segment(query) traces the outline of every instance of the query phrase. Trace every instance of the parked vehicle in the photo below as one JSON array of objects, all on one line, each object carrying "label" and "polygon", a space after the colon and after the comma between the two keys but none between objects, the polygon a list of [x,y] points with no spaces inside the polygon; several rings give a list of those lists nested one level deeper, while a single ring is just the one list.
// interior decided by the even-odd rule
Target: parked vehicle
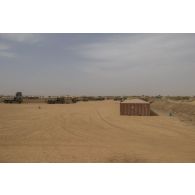
[{"label": "parked vehicle", "polygon": [[19,104],[23,102],[23,99],[22,92],[17,92],[15,96],[12,98],[8,98],[4,100],[4,103],[19,103]]}]

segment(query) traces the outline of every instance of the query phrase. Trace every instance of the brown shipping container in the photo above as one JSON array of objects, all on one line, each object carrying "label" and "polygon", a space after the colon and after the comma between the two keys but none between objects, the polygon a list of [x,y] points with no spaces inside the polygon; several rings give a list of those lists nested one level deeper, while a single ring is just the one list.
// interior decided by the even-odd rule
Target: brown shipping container
[{"label": "brown shipping container", "polygon": [[131,100],[127,100],[125,101],[120,103],[120,115],[124,115],[139,116],[150,116],[150,104],[148,102],[141,100],[137,99],[133,99]]}]

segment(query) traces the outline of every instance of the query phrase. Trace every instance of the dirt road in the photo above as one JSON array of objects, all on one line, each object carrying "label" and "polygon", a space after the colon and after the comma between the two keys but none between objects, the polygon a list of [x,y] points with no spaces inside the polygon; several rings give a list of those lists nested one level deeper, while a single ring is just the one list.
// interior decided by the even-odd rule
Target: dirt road
[{"label": "dirt road", "polygon": [[81,102],[76,104],[64,105],[30,104],[13,105],[5,104],[0,104],[0,162],[195,162],[195,127],[181,122],[175,117],[161,116],[141,117],[119,116],[119,103],[112,101],[103,101],[101,102]]}]

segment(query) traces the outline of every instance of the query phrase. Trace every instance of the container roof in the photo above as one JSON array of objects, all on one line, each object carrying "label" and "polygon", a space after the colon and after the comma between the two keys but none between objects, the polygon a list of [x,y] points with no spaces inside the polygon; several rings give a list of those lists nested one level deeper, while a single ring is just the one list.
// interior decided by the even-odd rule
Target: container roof
[{"label": "container roof", "polygon": [[148,104],[150,103],[143,100],[139,99],[129,99],[131,100],[126,100],[120,103],[137,103]]}]

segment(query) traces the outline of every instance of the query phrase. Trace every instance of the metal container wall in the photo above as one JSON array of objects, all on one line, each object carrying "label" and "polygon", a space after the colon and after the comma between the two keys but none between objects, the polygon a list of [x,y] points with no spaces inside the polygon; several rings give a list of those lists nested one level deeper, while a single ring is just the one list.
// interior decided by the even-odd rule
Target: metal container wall
[{"label": "metal container wall", "polygon": [[120,114],[123,115],[139,116],[150,116],[150,104],[146,103],[147,104],[141,103],[120,103]]}]

